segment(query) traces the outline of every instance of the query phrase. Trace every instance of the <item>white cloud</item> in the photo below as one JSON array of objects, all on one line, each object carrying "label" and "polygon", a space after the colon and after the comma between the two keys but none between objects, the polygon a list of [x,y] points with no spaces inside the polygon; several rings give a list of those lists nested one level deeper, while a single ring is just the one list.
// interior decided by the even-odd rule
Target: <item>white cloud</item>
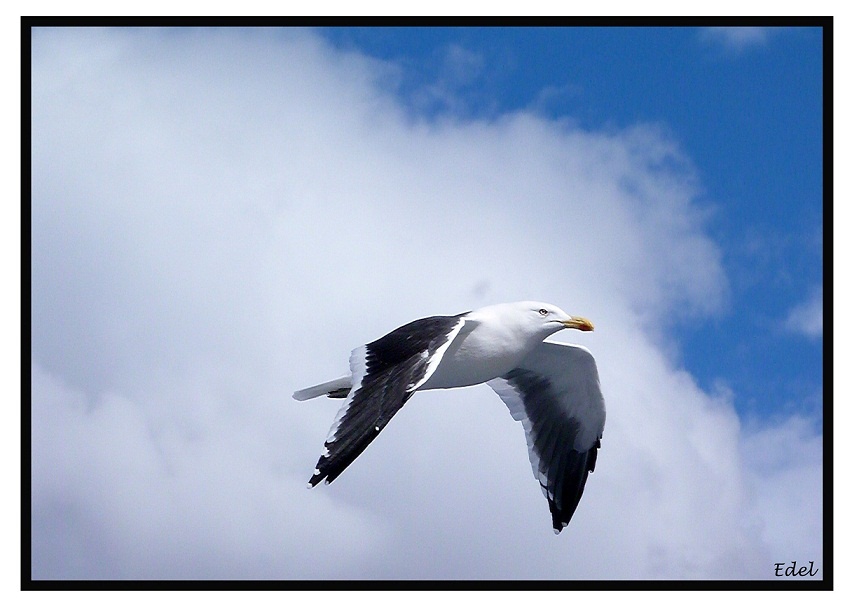
[{"label": "white cloud", "polygon": [[822,338],[823,332],[823,291],[821,286],[813,290],[807,300],[793,308],[788,315],[785,321],[785,326],[788,330],[805,336],[811,338]]},{"label": "white cloud", "polygon": [[[391,71],[397,75],[397,85],[407,99],[407,105],[413,114],[452,114],[458,116],[468,116],[472,113],[471,102],[475,84],[482,81],[482,76],[486,66],[485,59],[481,54],[471,51],[456,43],[451,43],[439,50],[433,59],[435,74],[426,75],[422,74],[413,75],[406,80],[404,71],[401,75],[391,67]],[[403,80],[407,86],[402,85]]]},{"label": "white cloud", "polygon": [[822,434],[820,429],[815,429],[813,422],[799,417],[794,417],[772,426],[751,430],[744,435],[743,450],[748,480],[759,521],[763,528],[763,535],[776,562],[789,562],[796,560],[798,564],[806,563],[822,554],[822,520],[812,516],[821,514],[823,509],[822,460]]},{"label": "white cloud", "polygon": [[750,48],[766,45],[771,32],[776,28],[741,26],[731,27],[709,27],[701,29],[701,39],[708,43],[721,45],[726,50],[738,53]]},{"label": "white cloud", "polygon": [[[801,497],[797,469],[779,465],[753,498],[751,448],[727,397],[705,394],[664,356],[650,329],[677,311],[712,315],[726,302],[727,288],[718,249],[703,232],[694,173],[674,143],[658,130],[641,126],[618,133],[593,133],[521,113],[490,120],[414,120],[378,83],[397,68],[331,49],[307,32],[54,30],[36,32],[33,50],[33,575],[37,577],[342,578],[597,578],[772,577],[773,547],[795,550],[797,535],[783,540],[783,524]],[[596,334],[555,338],[583,341],[597,356],[610,412],[599,460],[574,521],[558,538],[551,533],[546,505],[529,470],[522,431],[487,387],[418,394],[346,473],[330,487],[304,489],[339,402],[294,403],[291,391],[344,372],[350,349],[416,317],[522,298],[541,298],[594,319]],[[819,440],[783,427],[758,431],[761,443],[785,437],[793,454]],[[819,514],[805,513],[806,526],[820,530]]]}]

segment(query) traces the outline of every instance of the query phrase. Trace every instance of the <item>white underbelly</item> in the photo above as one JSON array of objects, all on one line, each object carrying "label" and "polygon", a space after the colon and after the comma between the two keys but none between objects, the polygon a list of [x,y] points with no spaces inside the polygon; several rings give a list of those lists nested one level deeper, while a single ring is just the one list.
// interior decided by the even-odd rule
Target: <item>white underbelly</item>
[{"label": "white underbelly", "polygon": [[516,348],[508,348],[510,341],[500,340],[492,335],[488,341],[477,340],[474,333],[455,341],[450,345],[432,376],[420,387],[420,390],[459,387],[480,384],[505,374],[515,367],[526,354],[526,350],[520,351]]}]

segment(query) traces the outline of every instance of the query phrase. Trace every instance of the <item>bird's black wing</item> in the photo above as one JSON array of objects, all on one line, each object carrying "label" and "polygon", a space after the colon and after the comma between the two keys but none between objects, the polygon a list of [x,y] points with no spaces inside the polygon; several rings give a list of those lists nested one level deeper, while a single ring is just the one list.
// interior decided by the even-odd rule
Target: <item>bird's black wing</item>
[{"label": "bird's black wing", "polygon": [[549,504],[554,530],[557,534],[569,523],[581,498],[589,473],[594,470],[605,421],[605,407],[594,357],[584,348],[580,346],[543,342],[516,367],[503,377],[488,382],[506,404],[515,420],[521,421],[525,429],[532,469]]},{"label": "bird's black wing", "polygon": [[413,394],[434,372],[446,349],[459,333],[465,323],[465,313],[453,316],[435,316],[413,321],[368,344],[353,350],[350,361],[353,385],[330,430],[323,455],[319,459],[309,485],[314,486],[324,479],[329,484],[361,454]]}]

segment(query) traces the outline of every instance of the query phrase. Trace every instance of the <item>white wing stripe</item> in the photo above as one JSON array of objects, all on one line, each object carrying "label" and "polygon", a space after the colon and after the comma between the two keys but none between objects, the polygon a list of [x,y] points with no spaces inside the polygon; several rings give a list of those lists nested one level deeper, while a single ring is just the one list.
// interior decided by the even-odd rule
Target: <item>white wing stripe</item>
[{"label": "white wing stripe", "polygon": [[[426,382],[434,373],[441,361],[447,349],[459,333],[465,323],[464,318],[460,318],[456,325],[450,331],[446,336],[446,340],[440,347],[436,349],[429,362],[426,370],[422,378],[415,384],[407,389],[410,392],[414,392]],[[423,354],[428,358],[428,350]]]},{"label": "white wing stripe", "polygon": [[366,374],[367,368],[366,363],[367,349],[365,344],[353,350],[350,356],[350,369],[352,373],[352,387],[344,403],[339,410],[332,425],[325,443],[329,444],[335,441],[337,432],[341,421],[350,407],[353,398],[359,389]]}]

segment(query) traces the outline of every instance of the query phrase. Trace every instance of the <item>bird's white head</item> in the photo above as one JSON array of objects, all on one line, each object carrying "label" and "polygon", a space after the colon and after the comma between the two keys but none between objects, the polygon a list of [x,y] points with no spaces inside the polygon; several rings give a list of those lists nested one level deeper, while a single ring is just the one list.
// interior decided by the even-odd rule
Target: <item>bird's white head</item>
[{"label": "bird's white head", "polygon": [[517,304],[522,308],[531,326],[538,326],[542,333],[546,336],[566,328],[584,331],[592,331],[595,326],[586,318],[568,314],[558,307],[548,303],[530,301]]},{"label": "bird's white head", "polygon": [[516,331],[520,331],[529,336],[534,336],[540,340],[560,330],[567,329],[577,329],[583,331],[591,331],[595,328],[588,319],[567,314],[557,306],[547,303],[535,301],[521,301],[523,302],[508,303],[500,305],[494,305],[495,313],[503,319],[504,323],[508,323],[510,318],[517,324]]}]

